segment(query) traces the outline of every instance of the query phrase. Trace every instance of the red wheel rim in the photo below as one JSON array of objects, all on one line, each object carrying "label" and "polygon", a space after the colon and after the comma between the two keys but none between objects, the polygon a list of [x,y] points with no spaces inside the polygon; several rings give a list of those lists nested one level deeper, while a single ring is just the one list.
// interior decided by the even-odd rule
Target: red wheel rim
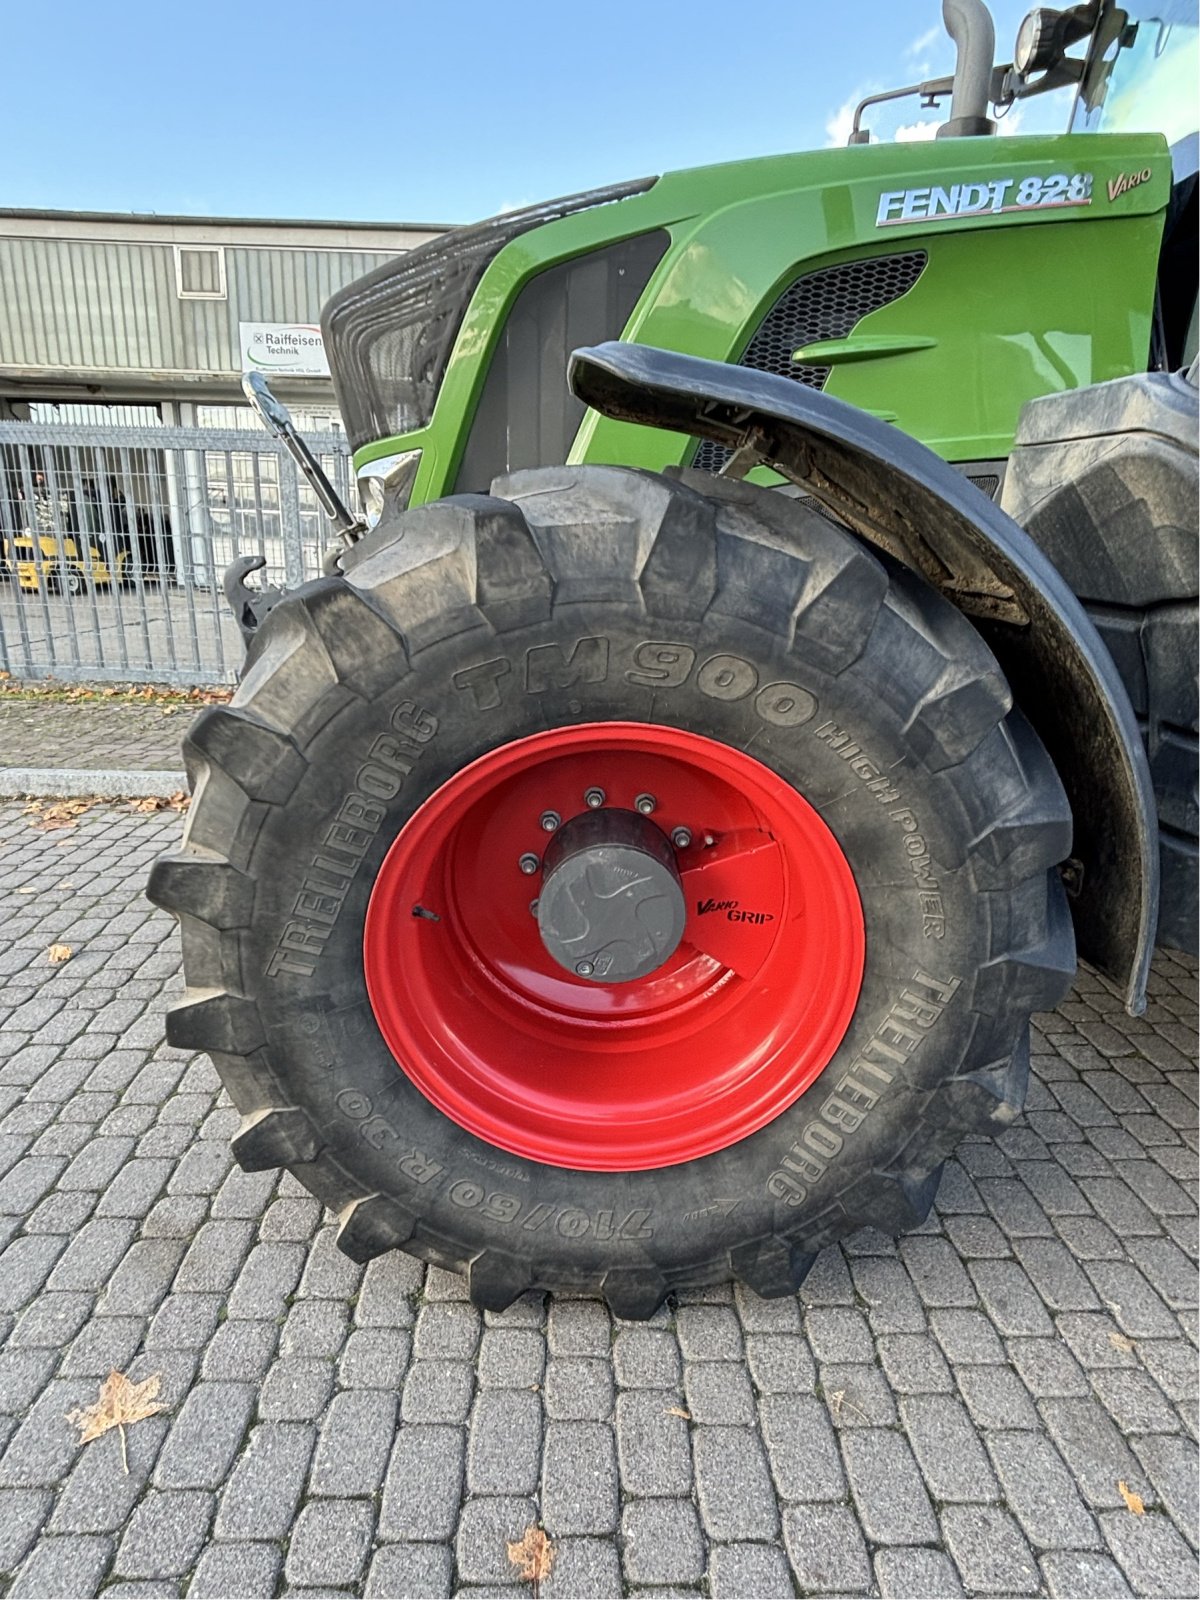
[{"label": "red wheel rim", "polygon": [[[508,1152],[558,1166],[590,1170],[637,1170],[676,1164],[720,1150],[765,1126],[802,1095],[835,1053],[853,1014],[861,984],[865,943],[861,907],[850,867],[830,829],[798,793],[762,763],[706,737],[662,726],[603,722],[550,731],[507,744],[461,770],[424,803],[392,844],[374,885],[363,934],[366,981],[376,1021],[399,1065],[420,1091],[459,1126]],[[625,984],[596,984],[562,969],[545,951],[531,907],[540,879],[521,872],[520,857],[545,850],[542,814],[578,815],[588,789],[603,789],[607,805],[632,809],[637,795],[655,796],[654,822],[669,837],[682,827],[692,838],[676,855],[688,909],[683,943],[656,972]]]}]

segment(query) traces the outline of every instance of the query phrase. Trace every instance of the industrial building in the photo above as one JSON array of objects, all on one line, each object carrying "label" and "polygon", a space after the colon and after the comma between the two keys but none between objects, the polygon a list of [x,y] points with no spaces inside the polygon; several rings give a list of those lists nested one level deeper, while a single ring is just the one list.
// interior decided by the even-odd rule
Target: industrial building
[{"label": "industrial building", "polygon": [[247,426],[249,418],[241,404],[241,371],[256,365],[272,374],[277,390],[313,432],[336,428],[337,416],[320,338],[319,314],[330,293],[362,274],[444,231],[439,225],[215,218],[0,208],[0,420],[128,425]]}]

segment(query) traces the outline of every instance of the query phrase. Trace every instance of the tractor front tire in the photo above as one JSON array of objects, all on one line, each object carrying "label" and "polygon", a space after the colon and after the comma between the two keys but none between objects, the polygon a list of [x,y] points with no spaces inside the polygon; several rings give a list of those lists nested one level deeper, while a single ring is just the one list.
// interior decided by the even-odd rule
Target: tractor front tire
[{"label": "tractor front tire", "polygon": [[945,1158],[963,1136],[1002,1130],[1022,1109],[1031,1014],[1060,1000],[1075,969],[1073,935],[1057,868],[1070,851],[1071,819],[1058,777],[977,631],[921,580],[794,499],[695,474],[669,478],[610,467],[514,473],[487,496],[455,497],[384,522],[343,558],[343,574],[306,584],[270,612],[231,705],[204,711],[184,744],[194,797],[181,850],[156,864],[149,894],[181,921],[187,993],[167,1022],[172,1044],[209,1052],[242,1118],[234,1151],[244,1168],[286,1167],[340,1218],[340,1246],[359,1261],[395,1247],[467,1275],[473,1300],[498,1310],[529,1289],[599,1292],[620,1317],[648,1317],[672,1291],[737,1278],[765,1297],[792,1293],[822,1247],[865,1225],[899,1233],[926,1218]]}]

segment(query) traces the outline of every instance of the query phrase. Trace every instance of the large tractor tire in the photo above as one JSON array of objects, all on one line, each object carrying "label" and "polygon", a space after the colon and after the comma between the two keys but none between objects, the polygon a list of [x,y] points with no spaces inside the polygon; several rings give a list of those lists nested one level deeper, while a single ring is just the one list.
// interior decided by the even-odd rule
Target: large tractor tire
[{"label": "large tractor tire", "polygon": [[1027,1078],[1029,1016],[1061,998],[1076,963],[1058,865],[1070,853],[1071,823],[1061,783],[977,632],[951,604],[800,502],[704,476],[681,481],[615,468],[564,468],[515,473],[486,497],[457,497],[387,520],[343,559],[344,574],[306,585],[269,614],[232,704],[204,712],[184,746],[194,797],[182,851],[156,864],[150,896],[180,918],[188,993],[168,1019],[173,1044],[209,1051],[243,1118],[233,1149],[245,1168],[287,1167],[340,1218],[340,1246],[361,1261],[395,1246],[466,1274],[476,1303],[498,1309],[529,1288],[599,1292],[621,1317],[649,1316],[670,1292],[736,1277],[765,1297],[793,1292],[821,1247],[866,1224],[898,1233],[926,1217],[945,1157],[964,1134],[1000,1130],[1020,1112]]}]

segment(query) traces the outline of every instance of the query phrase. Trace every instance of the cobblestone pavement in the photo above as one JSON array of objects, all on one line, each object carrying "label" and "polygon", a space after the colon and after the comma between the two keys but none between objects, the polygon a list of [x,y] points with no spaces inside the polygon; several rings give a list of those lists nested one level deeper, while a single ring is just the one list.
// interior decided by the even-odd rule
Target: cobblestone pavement
[{"label": "cobblestone pavement", "polygon": [[106,704],[102,702],[55,702],[44,696],[5,695],[0,701],[0,767],[57,767],[144,770],[182,770],[181,740],[195,713],[195,707],[165,707],[159,704]]},{"label": "cobblestone pavement", "polygon": [[[614,1322],[595,1300],[528,1298],[500,1316],[473,1310],[458,1279],[394,1253],[361,1270],[335,1251],[331,1224],[292,1179],[234,1170],[226,1143],[236,1120],[207,1061],[162,1044],[162,1002],[179,984],[174,926],[140,897],[148,862],[177,837],[178,818],[96,808],[70,833],[38,833],[14,806],[0,806],[0,1121],[0,1567],[9,1596],[340,1593],[374,1596],[500,1593],[513,1579],[504,1544],[541,1518],[559,1553],[542,1595],[631,1595],[1196,1595],[1196,1109],[1194,965],[1158,958],[1147,1018],[1130,1023],[1105,985],[1087,973],[1059,1012],[1039,1018],[1028,1114],[997,1142],[970,1141],[947,1167],[934,1216],[899,1244],[867,1231],[824,1253],[799,1296],[774,1303],[724,1289],[690,1295],[646,1326]],[[128,1429],[128,1475],[116,1433],[81,1448],[65,1413],[91,1402],[111,1367],[141,1379],[160,1372],[168,1411]],[[50,966],[48,945],[71,944],[73,959]],[[1121,1485],[1145,1501],[1143,1517],[1127,1509]]]}]

